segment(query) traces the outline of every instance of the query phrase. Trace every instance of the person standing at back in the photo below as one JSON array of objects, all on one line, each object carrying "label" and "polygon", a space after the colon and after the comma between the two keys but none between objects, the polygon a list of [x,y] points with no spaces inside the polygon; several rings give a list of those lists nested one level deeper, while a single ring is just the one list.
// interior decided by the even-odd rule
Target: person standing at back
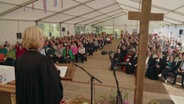
[{"label": "person standing at back", "polygon": [[51,59],[50,59],[46,56],[42,55],[40,52],[44,44],[44,35],[42,31],[37,27],[35,26],[31,26],[24,31],[23,36],[23,45],[27,50],[26,52],[17,59],[17,62],[15,67],[16,87],[16,104],[59,104],[63,96],[63,88],[59,74],[59,73]]}]

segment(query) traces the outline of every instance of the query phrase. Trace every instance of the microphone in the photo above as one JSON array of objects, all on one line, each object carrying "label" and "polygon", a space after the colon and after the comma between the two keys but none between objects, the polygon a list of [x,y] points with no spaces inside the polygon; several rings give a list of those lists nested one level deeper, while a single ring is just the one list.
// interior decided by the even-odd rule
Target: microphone
[{"label": "microphone", "polygon": [[81,69],[85,71],[85,69],[77,64],[75,62],[74,64],[75,66],[80,68]]},{"label": "microphone", "polygon": [[74,63],[74,65],[78,67],[85,72],[90,76],[91,88],[91,104],[93,104],[93,96],[94,98],[93,94],[93,90],[94,90],[93,86],[94,82],[93,84],[94,79],[100,83],[103,83],[101,81],[87,71],[85,69],[78,65]]},{"label": "microphone", "polygon": [[100,83],[102,83],[100,80],[95,77],[82,67],[75,63],[73,64],[77,67],[78,67],[85,72],[91,77],[96,80]]}]

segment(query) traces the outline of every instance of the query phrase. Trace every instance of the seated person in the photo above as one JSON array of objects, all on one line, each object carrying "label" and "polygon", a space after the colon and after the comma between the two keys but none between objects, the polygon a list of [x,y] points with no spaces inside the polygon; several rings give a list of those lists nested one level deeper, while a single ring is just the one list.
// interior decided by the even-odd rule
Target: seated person
[{"label": "seated person", "polygon": [[[110,57],[111,65],[110,69],[113,70],[113,69],[116,65],[117,67],[119,63],[120,65],[121,60],[120,62],[120,49],[117,49],[117,50],[116,54],[115,52],[113,58],[110,56],[108,57]],[[111,55],[111,53],[109,51],[109,55]]]},{"label": "seated person", "polygon": [[111,43],[112,39],[112,38],[109,34],[109,36],[107,36],[106,41],[107,39],[107,44],[111,44],[112,42]]},{"label": "seated person", "polygon": [[153,56],[150,50],[150,48],[148,48],[147,51],[146,66],[145,75],[145,77],[147,77],[148,71],[149,70],[147,70],[150,65],[151,65],[151,61],[153,60]]},{"label": "seated person", "polygon": [[151,60],[149,67],[148,65],[147,74],[146,76],[150,79],[154,80],[158,80],[159,79],[158,76],[161,72],[163,68],[164,70],[164,64],[165,64],[164,60],[162,56],[162,53],[159,51],[157,51],[157,56],[152,58],[154,59]]},{"label": "seated person", "polygon": [[173,56],[169,56],[169,61],[166,62],[166,66],[165,66],[164,70],[162,70],[161,74],[164,78],[166,84],[167,83],[167,79],[169,71],[170,72],[174,72],[175,71],[176,63],[174,60]]},{"label": "seated person", "polygon": [[94,41],[94,51],[98,52],[97,51],[98,47],[99,46],[97,38],[95,38]]},{"label": "seated person", "polygon": [[94,45],[93,40],[90,40],[88,44],[89,45],[88,50],[89,55],[93,55],[94,49]]},{"label": "seated person", "polygon": [[26,50],[27,49],[23,48],[22,44],[19,44],[16,49],[16,56],[17,58],[23,54]]},{"label": "seated person", "polygon": [[120,59],[120,51],[122,50],[118,49],[117,48],[117,52],[114,54],[113,61],[115,64],[116,65],[121,62],[123,61],[121,60]]},{"label": "seated person", "polygon": [[99,38],[98,41],[98,47],[99,49],[103,49],[103,48],[105,44],[105,42],[103,41],[106,41],[101,38]]},{"label": "seated person", "polygon": [[5,55],[1,53],[0,54],[0,65],[4,65],[4,63]]},{"label": "seated person", "polygon": [[6,54],[6,59],[4,63],[6,65],[14,66],[15,64],[16,57],[16,53],[14,49],[13,50],[13,46],[9,46],[9,49],[7,53]]},{"label": "seated person", "polygon": [[64,63],[69,63],[73,61],[74,60],[74,56],[72,52],[72,51],[68,45],[67,45],[63,51],[63,55],[62,53],[64,59],[63,60]]},{"label": "seated person", "polygon": [[54,63],[56,62],[56,58],[55,51],[56,51],[50,43],[49,43],[47,48],[46,49],[46,55],[50,58],[51,58]]},{"label": "seated person", "polygon": [[64,49],[63,44],[56,44],[56,50],[54,54],[55,54],[56,58],[56,62],[63,63],[63,56],[62,58],[63,51]]},{"label": "seated person", "polygon": [[123,63],[124,61],[125,56],[127,56],[128,51],[127,50],[127,46],[125,45],[121,45],[120,48],[120,59]]},{"label": "seated person", "polygon": [[131,52],[133,52],[130,58],[129,59],[128,64],[126,66],[126,73],[129,74],[134,74],[136,70],[137,65],[137,61],[138,49],[135,53],[133,49],[130,49]]},{"label": "seated person", "polygon": [[4,56],[5,56],[8,50],[7,49],[5,45],[0,45],[0,54],[4,54]]},{"label": "seated person", "polygon": [[74,56],[76,62],[78,62],[79,49],[76,44],[77,43],[73,43],[71,46],[71,49]]},{"label": "seated person", "polygon": [[[122,51],[122,49],[120,55],[120,60],[123,60],[124,64],[125,63],[127,63],[125,66],[122,66],[122,71],[125,72],[126,72],[127,65],[132,55],[133,55],[133,50],[131,49],[129,49],[128,52],[126,50]],[[125,47],[124,46],[124,48],[125,48]],[[124,53],[123,54],[123,52],[124,52]],[[123,59],[122,58],[123,56]]]},{"label": "seated person", "polygon": [[87,57],[84,46],[81,44],[79,48],[79,60],[80,58],[82,63],[83,63],[85,59],[85,61],[87,61]]},{"label": "seated person", "polygon": [[182,61],[179,66],[175,74],[174,75],[174,80],[172,84],[174,85],[176,82],[177,75],[181,75],[182,77],[181,87],[183,88],[184,86],[184,51],[182,54]]}]

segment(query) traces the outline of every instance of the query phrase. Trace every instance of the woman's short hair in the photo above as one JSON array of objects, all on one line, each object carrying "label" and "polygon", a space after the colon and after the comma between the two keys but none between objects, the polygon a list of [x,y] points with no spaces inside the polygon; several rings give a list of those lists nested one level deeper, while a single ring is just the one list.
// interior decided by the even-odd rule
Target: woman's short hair
[{"label": "woman's short hair", "polygon": [[42,33],[41,29],[36,26],[30,26],[32,27],[28,27],[27,30],[26,28],[23,34],[23,38],[22,43],[23,41],[23,47],[25,47],[27,49],[38,49],[39,48],[39,44],[40,38],[43,38],[44,36],[43,31]]}]

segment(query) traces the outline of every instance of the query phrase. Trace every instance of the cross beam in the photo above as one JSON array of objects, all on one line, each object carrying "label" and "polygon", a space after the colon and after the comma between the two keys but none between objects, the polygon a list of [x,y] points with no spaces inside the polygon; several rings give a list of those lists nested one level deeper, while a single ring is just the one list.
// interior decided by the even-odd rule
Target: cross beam
[{"label": "cross beam", "polygon": [[128,14],[128,19],[131,20],[140,20],[140,26],[139,33],[140,31],[139,44],[138,61],[136,73],[135,87],[134,104],[143,104],[143,93],[144,75],[146,58],[147,46],[148,39],[149,23],[150,20],[158,21],[162,21],[164,16],[164,14],[160,13],[151,13],[151,8],[152,0],[142,0],[142,6],[141,11],[143,12],[131,12],[131,10]]}]

